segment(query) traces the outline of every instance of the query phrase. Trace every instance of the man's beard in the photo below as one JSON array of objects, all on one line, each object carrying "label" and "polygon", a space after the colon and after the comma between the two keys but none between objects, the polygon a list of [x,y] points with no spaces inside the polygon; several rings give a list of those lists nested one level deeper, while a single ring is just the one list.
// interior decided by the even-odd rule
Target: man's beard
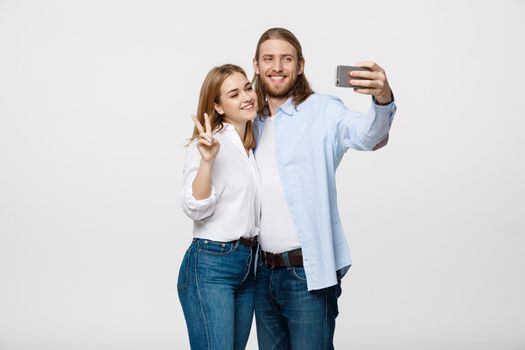
[{"label": "man's beard", "polygon": [[293,77],[295,78],[289,80],[286,85],[275,88],[264,78],[260,80],[264,91],[268,97],[273,98],[283,98],[288,97],[293,87],[297,80],[297,77]]}]

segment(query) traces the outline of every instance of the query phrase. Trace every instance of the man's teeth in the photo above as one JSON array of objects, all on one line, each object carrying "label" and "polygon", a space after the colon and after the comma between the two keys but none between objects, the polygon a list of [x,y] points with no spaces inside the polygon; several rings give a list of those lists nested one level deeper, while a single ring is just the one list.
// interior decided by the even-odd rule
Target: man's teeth
[{"label": "man's teeth", "polygon": [[284,76],[271,76],[270,79],[276,81],[280,81],[284,79]]}]

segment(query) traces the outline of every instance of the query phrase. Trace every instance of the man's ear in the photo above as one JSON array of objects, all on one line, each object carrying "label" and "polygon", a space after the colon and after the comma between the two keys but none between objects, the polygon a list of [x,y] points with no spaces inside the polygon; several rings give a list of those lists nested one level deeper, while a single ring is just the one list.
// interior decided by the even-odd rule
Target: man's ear
[{"label": "man's ear", "polygon": [[259,75],[259,68],[257,60],[254,58],[252,62],[254,71],[255,74]]},{"label": "man's ear", "polygon": [[298,66],[299,66],[298,69],[298,75],[299,75],[303,74],[304,70],[304,66],[305,62],[304,59],[302,60],[300,60]]},{"label": "man's ear", "polygon": [[224,113],[224,111],[220,105],[216,103],[214,103],[214,108],[217,113],[221,115],[225,114]]}]

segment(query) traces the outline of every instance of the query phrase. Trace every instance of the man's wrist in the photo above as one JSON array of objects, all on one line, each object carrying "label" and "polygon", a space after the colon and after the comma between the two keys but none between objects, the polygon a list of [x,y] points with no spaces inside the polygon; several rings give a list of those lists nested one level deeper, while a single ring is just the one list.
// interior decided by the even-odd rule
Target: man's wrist
[{"label": "man's wrist", "polygon": [[373,96],[374,103],[378,104],[376,105],[384,106],[388,105],[394,101],[394,97],[392,91],[390,94],[390,97],[379,97]]}]

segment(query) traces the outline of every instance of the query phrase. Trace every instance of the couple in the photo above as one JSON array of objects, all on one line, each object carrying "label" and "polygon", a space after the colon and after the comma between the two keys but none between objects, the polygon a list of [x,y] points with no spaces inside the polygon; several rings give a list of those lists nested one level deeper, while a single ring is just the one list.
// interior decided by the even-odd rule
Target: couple
[{"label": "couple", "polygon": [[337,98],[313,93],[304,74],[304,60],[300,43],[292,33],[282,28],[271,28],[262,35],[257,45],[253,63],[254,73],[253,86],[242,69],[234,65],[225,65],[212,69],[205,78],[201,89],[194,131],[185,166],[182,204],[184,211],[194,221],[193,240],[183,258],[178,277],[178,293],[185,317],[192,349],[245,349],[255,309],[258,344],[260,349],[333,349],[333,339],[341,279],[352,263],[338,213],[335,182],[335,171],[344,153],[350,148],[361,150],[375,150],[385,145],[395,109],[392,93],[383,69],[372,62],[362,62],[361,66],[370,68],[371,72],[352,72],[349,79],[359,93],[372,95],[372,105],[367,115],[351,111]]}]

